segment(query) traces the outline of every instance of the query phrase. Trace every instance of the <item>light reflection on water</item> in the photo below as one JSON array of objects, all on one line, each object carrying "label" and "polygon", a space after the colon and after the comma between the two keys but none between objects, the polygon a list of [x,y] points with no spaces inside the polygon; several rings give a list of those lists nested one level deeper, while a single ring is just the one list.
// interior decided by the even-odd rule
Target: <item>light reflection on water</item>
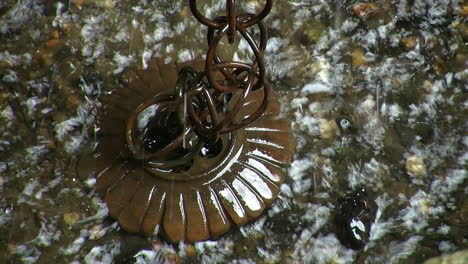
[{"label": "light reflection on water", "polygon": [[[346,1],[339,6],[331,2],[315,1],[275,1],[273,10],[267,19],[270,32],[266,55],[266,65],[273,86],[280,94],[284,113],[291,118],[296,139],[297,153],[277,201],[260,219],[215,241],[175,246],[122,232],[112,220],[107,218],[107,209],[94,193],[92,180],[85,181],[77,177],[75,170],[77,156],[93,144],[95,118],[102,94],[118,86],[117,76],[130,64],[145,67],[151,57],[162,57],[167,62],[188,61],[205,52],[205,30],[192,18],[185,1],[156,2],[136,1],[120,3],[109,0],[98,0],[44,6],[30,1],[0,3],[0,133],[0,240],[0,262],[20,260],[26,263],[58,261],[63,262],[100,260],[104,263],[128,261],[134,254],[139,263],[179,259],[197,262],[278,263],[292,262],[321,263],[417,263],[429,257],[467,247],[467,203],[463,199],[466,192],[466,138],[463,133],[467,52],[463,45],[466,37],[466,25],[461,16],[461,3],[422,1],[406,2],[376,1],[372,10],[357,10],[354,2]],[[361,252],[348,249],[337,240],[333,223],[337,198],[360,185],[375,193],[378,208],[367,245]],[[221,1],[212,1],[205,11],[209,17],[220,13]],[[335,121],[342,116],[347,117],[355,130],[342,130]],[[246,8],[253,11],[257,6],[256,1],[247,1]],[[244,44],[235,56],[246,57]]]}]

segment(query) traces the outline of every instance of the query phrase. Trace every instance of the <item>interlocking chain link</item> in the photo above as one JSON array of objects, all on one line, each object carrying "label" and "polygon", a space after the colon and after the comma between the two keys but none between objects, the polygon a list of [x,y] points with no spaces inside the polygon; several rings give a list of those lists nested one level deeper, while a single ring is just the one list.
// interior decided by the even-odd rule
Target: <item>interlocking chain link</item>
[{"label": "interlocking chain link", "polygon": [[[240,15],[236,14],[235,0],[226,0],[226,16],[219,16],[211,20],[202,15],[198,9],[195,0],[190,0],[190,9],[197,20],[208,27],[207,35],[208,47],[205,63],[205,69],[199,72],[187,67],[181,70],[176,85],[176,95],[159,95],[149,100],[134,110],[127,120],[125,131],[125,138],[128,149],[137,160],[144,160],[147,166],[157,168],[169,168],[182,165],[194,155],[202,144],[214,144],[218,139],[219,135],[232,132],[242,128],[259,118],[266,110],[273,91],[266,79],[264,56],[267,39],[266,26],[260,21],[267,16],[272,7],[272,0],[267,0],[264,8],[259,14],[245,13]],[[151,122],[141,131],[136,128],[138,117],[143,111],[153,105],[156,106],[153,123],[163,127],[167,123],[168,128],[175,123],[169,120],[174,113],[184,113],[183,117],[178,119],[184,124],[179,135],[172,135],[168,142],[164,143],[155,150],[148,151],[143,143],[151,132]],[[216,53],[223,36],[227,37],[229,43],[233,44],[239,35],[247,42],[255,58],[252,63],[248,63],[240,61],[225,61]],[[247,115],[242,117],[237,116],[252,91],[263,90],[263,100],[255,110]],[[258,26],[260,38],[257,43],[247,29],[253,26]],[[196,135],[195,145],[186,146],[187,138],[192,138]]]},{"label": "interlocking chain link", "polygon": [[[227,0],[226,7],[226,16],[219,16],[211,20],[202,15],[198,9],[195,0],[190,0],[190,9],[197,20],[208,27],[207,39],[209,47],[206,55],[205,68],[192,83],[192,87],[197,87],[197,92],[189,93],[189,101],[198,94],[203,94],[204,104],[208,110],[196,111],[189,102],[189,113],[198,133],[205,133],[215,137],[219,134],[232,132],[249,124],[261,116],[266,109],[272,92],[271,88],[266,79],[264,59],[264,52],[266,47],[267,35],[265,25],[260,21],[267,16],[272,7],[272,0],[267,0],[264,9],[258,14],[247,13],[236,15],[235,0]],[[223,36],[227,36],[229,43],[234,43],[238,32],[248,43],[255,58],[252,64],[239,61],[222,61],[216,52]],[[258,89],[263,89],[264,93],[263,101],[258,109],[250,115],[235,123],[234,121],[236,114],[242,106],[249,93]],[[241,91],[241,95],[233,108],[220,119],[215,109],[224,103],[221,99],[226,95]],[[260,33],[260,39],[258,45],[246,28],[258,25]],[[219,79],[217,73],[221,73],[224,79]],[[206,82],[201,81],[206,78]]]}]

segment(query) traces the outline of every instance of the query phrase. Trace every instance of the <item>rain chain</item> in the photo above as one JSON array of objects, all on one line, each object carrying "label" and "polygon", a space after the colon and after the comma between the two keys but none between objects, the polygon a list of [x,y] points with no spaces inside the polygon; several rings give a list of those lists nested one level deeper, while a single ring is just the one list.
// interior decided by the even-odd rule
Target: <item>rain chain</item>
[{"label": "rain chain", "polygon": [[[267,39],[265,25],[260,21],[270,13],[272,6],[272,1],[268,0],[263,10],[258,14],[243,13],[237,16],[235,1],[228,0],[226,6],[226,16],[219,16],[211,20],[202,15],[198,9],[195,0],[190,0],[190,9],[197,20],[208,28],[207,40],[209,46],[205,62],[205,69],[198,72],[188,66],[180,71],[176,95],[160,95],[146,102],[136,109],[127,120],[126,129],[126,142],[131,153],[138,159],[148,161],[148,165],[159,168],[179,166],[187,162],[196,148],[201,146],[188,146],[187,141],[193,137],[193,133],[203,142],[207,148],[215,148],[220,134],[229,133],[240,129],[259,118],[265,111],[272,93],[272,89],[265,77],[264,53]],[[157,105],[156,111],[161,128],[171,125],[171,116],[179,116],[179,122],[184,124],[182,133],[174,136],[170,143],[154,148],[135,143],[148,136],[148,129],[139,134],[136,128],[137,117],[143,111],[153,105]],[[217,49],[223,37],[227,36],[228,42],[233,44],[239,34],[247,41],[255,58],[252,64],[239,61],[223,61],[217,53]],[[262,102],[254,112],[235,122],[236,115],[251,92],[259,90],[263,91]],[[188,149],[186,153],[168,162],[167,158],[173,151],[181,147]],[[247,29],[253,26],[258,26],[260,33],[260,38],[257,44]],[[184,116],[172,114],[179,110]],[[235,97],[236,103],[231,102]]]}]

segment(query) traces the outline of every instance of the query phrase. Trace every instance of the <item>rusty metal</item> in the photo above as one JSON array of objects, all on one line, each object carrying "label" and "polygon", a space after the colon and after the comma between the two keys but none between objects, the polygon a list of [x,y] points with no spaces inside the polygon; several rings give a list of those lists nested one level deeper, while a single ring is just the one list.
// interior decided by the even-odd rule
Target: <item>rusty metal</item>
[{"label": "rusty metal", "polygon": [[[194,133],[202,143],[213,144],[221,134],[230,133],[242,128],[259,118],[266,110],[273,91],[266,78],[266,71],[264,61],[264,55],[267,39],[266,26],[260,21],[267,16],[272,7],[272,0],[267,0],[264,9],[258,14],[245,13],[236,15],[236,7],[235,0],[226,0],[226,15],[208,19],[197,9],[197,0],[189,0],[190,8],[194,16],[199,22],[208,27],[207,34],[208,50],[206,54],[205,69],[199,72],[189,68],[180,73],[177,85],[178,95],[159,95],[144,103],[132,112],[126,123],[125,138],[129,150],[136,159],[151,162],[152,166],[157,167],[177,166],[191,158],[190,153],[182,157],[178,157],[168,161],[167,156],[174,150],[184,146],[185,139]],[[184,131],[170,143],[161,149],[153,153],[146,152],[139,142],[145,137],[145,132],[139,134],[135,125],[139,114],[152,105],[157,105],[157,112],[168,111],[174,111],[183,105],[186,116],[184,122]],[[234,44],[236,39],[240,35],[247,42],[255,58],[251,64],[240,61],[224,61],[217,53],[217,49],[225,35],[230,44]],[[250,93],[261,89],[263,93],[263,100],[255,111],[241,119],[237,115]],[[257,25],[259,32],[259,41],[255,41],[248,28]],[[241,94],[236,97],[237,102],[229,102],[234,94]],[[227,104],[232,108],[227,110]]]},{"label": "rusty metal", "polygon": [[[171,242],[194,242],[217,238],[235,226],[239,227],[260,216],[264,210],[270,206],[277,196],[285,177],[282,167],[291,164],[295,146],[288,119],[279,116],[280,106],[277,96],[266,80],[265,67],[263,59],[267,41],[265,25],[261,21],[271,9],[271,0],[267,0],[264,9],[258,14],[236,14],[235,0],[227,0],[226,15],[217,17],[212,20],[205,17],[198,11],[195,0],[190,0],[190,6],[195,17],[203,24],[208,26],[207,34],[208,48],[205,61],[195,60],[181,64],[175,63],[165,64],[161,58],[154,58],[148,62],[148,68],[144,70],[135,68],[126,70],[121,77],[122,86],[102,97],[103,106],[100,110],[95,153],[81,158],[78,172],[81,178],[96,177],[96,189],[107,205],[110,216],[118,220],[123,230],[148,235],[161,235]],[[242,38],[248,43],[255,58],[251,63],[223,60],[216,51],[225,35],[232,45]],[[252,26],[258,27],[259,37],[257,42],[248,30]]]},{"label": "rusty metal", "polygon": [[[197,81],[201,81],[206,76],[207,82],[202,84],[202,90],[214,90],[214,92],[203,92],[209,109],[216,109],[217,107],[210,104],[214,103],[223,104],[217,98],[223,98],[224,95],[237,91],[242,91],[242,95],[236,103],[231,112],[226,114],[222,120],[218,120],[217,116],[213,111],[209,111],[209,114],[211,122],[206,122],[207,113],[203,111],[200,116],[194,110],[191,103],[189,106],[189,112],[191,119],[195,121],[194,124],[196,131],[209,134],[215,137],[219,134],[232,132],[245,126],[257,119],[265,110],[272,91],[265,77],[264,51],[265,51],[267,38],[265,26],[261,21],[270,12],[272,5],[272,0],[267,0],[264,8],[258,15],[248,13],[239,15],[235,14],[236,7],[234,0],[228,0],[226,4],[226,16],[219,16],[211,20],[203,16],[198,9],[196,4],[197,0],[190,0],[190,9],[197,20],[208,27],[208,31],[207,38],[209,47],[206,55],[205,66],[205,70],[199,74]],[[223,36],[227,36],[229,43],[234,43],[237,31],[246,40],[255,56],[255,59],[252,65],[237,61],[222,61],[216,52],[218,46]],[[259,108],[254,113],[235,124],[232,123],[237,112],[250,92],[258,89],[264,89],[264,95],[263,101]],[[247,28],[254,25],[258,25],[260,32],[260,38],[259,45],[255,42],[252,36],[247,30]],[[224,76],[225,80],[220,80],[215,77],[218,71]],[[199,87],[196,84],[191,87]]]}]

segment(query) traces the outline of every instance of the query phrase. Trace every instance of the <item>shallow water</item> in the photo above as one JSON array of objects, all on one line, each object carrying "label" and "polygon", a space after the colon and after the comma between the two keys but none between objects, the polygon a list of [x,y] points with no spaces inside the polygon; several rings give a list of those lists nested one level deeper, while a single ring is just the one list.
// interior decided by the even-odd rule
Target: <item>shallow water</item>
[{"label": "shallow water", "polygon": [[[430,257],[468,247],[467,156],[468,139],[466,134],[468,55],[466,22],[468,3],[464,1],[375,1],[373,5],[358,5],[359,1],[275,1],[273,10],[266,20],[269,30],[266,63],[271,84],[280,95],[284,114],[291,118],[297,151],[278,199],[259,219],[216,240],[186,245],[172,245],[156,238],[146,238],[121,231],[117,223],[108,217],[106,207],[94,192],[94,179],[80,180],[76,172],[77,159],[93,145],[96,114],[103,94],[119,87],[118,76],[129,66],[145,67],[152,56],[164,58],[167,63],[189,61],[206,52],[205,29],[192,17],[185,1],[49,1],[46,5],[32,0],[8,1],[0,3],[0,196],[0,263],[100,263],[200,263],[418,263]],[[338,240],[334,223],[339,198],[357,187],[364,187],[372,194],[377,205],[376,217],[371,226],[369,241],[362,250],[348,249]],[[207,16],[212,17],[222,12],[221,1],[202,2]],[[259,10],[264,2],[239,1],[249,11]],[[343,117],[350,121],[352,129],[343,129],[338,126]],[[241,41],[237,57],[246,58],[246,45]]]}]

